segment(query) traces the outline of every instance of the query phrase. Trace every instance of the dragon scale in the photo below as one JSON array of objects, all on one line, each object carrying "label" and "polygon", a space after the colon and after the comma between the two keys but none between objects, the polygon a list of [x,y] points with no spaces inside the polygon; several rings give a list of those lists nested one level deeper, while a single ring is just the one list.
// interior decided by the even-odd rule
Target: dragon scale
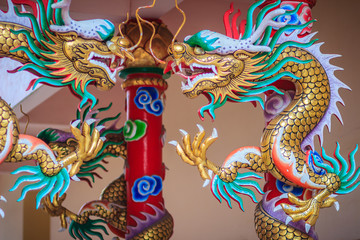
[{"label": "dragon scale", "polygon": [[[12,31],[16,31],[22,29],[26,29],[26,31],[31,32],[31,30],[17,24],[10,23],[0,22],[0,57],[9,57],[22,63],[26,63],[30,62],[29,57],[23,51],[11,52],[10,50],[14,48],[21,46],[28,48],[29,48],[28,42],[26,36],[22,33],[21,33],[17,35],[13,33],[12,32]],[[30,34],[32,38],[36,39],[35,38],[33,34]]]}]

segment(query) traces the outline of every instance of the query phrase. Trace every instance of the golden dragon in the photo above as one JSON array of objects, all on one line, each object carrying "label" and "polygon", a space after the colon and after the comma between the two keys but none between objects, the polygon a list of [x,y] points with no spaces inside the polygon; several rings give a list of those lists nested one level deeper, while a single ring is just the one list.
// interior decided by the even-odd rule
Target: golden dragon
[{"label": "golden dragon", "polygon": [[[99,19],[77,21],[71,18],[69,12],[71,0],[8,0],[8,11],[3,13],[0,18],[0,57],[9,57],[24,64],[11,72],[29,71],[38,76],[29,83],[29,89],[41,84],[59,87],[68,86],[74,94],[82,98],[78,108],[84,111],[82,121],[78,110],[77,120],[72,122],[69,132],[52,129],[45,129],[36,137],[20,134],[18,121],[13,111],[6,101],[0,98],[0,162],[17,162],[32,160],[36,162],[36,166],[23,166],[12,174],[25,173],[31,174],[19,177],[11,191],[16,189],[25,181],[28,185],[23,188],[19,201],[23,199],[30,190],[41,189],[36,198],[37,208],[43,206],[50,215],[60,217],[62,227],[67,229],[67,219],[72,220],[69,231],[73,238],[88,239],[93,235],[102,239],[102,235],[97,230],[103,230],[107,233],[106,229],[98,224],[107,224],[110,230],[118,236],[124,237],[126,232],[126,186],[123,176],[117,179],[106,188],[98,201],[92,201],[84,205],[79,214],[74,213],[62,206],[70,180],[85,180],[91,185],[95,178],[100,176],[94,171],[99,168],[106,170],[102,165],[105,157],[122,157],[126,162],[126,144],[123,133],[123,128],[117,129],[113,126],[105,129],[104,124],[119,117],[97,120],[97,114],[109,108],[95,110],[96,98],[86,90],[88,86],[92,85],[101,90],[109,90],[115,85],[116,76],[123,67],[126,60],[135,60],[132,52],[141,41],[141,36],[136,44],[122,34],[120,25],[120,36],[115,36],[115,27],[109,20]],[[148,226],[132,239],[154,239],[152,238],[168,239],[172,233],[173,218],[167,212],[161,213],[154,209],[156,216],[151,216]],[[141,35],[140,16],[136,13]],[[101,218],[92,221],[91,216]],[[0,208],[0,216],[5,215]],[[24,4],[27,8],[18,8]],[[0,200],[6,201],[2,196]],[[90,106],[86,106],[89,101]]]},{"label": "golden dragon", "polygon": [[[314,150],[314,136],[322,136],[323,128],[330,125],[330,119],[333,114],[341,119],[336,103],[342,101],[338,93],[338,88],[349,88],[334,76],[334,71],[340,69],[328,62],[337,55],[325,55],[320,52],[321,44],[312,39],[315,34],[300,35],[314,20],[292,25],[290,21],[303,5],[303,3],[292,9],[279,8],[281,1],[276,1],[261,9],[254,22],[254,10],[266,1],[260,0],[251,6],[240,32],[225,35],[208,30],[203,30],[191,36],[186,37],[183,43],[175,43],[169,50],[173,58],[168,67],[183,77],[182,90],[187,97],[193,98],[203,94],[208,98],[210,103],[199,110],[202,119],[207,111],[212,118],[216,118],[214,110],[224,105],[227,101],[236,102],[258,102],[263,107],[267,121],[267,125],[262,135],[260,147],[242,147],[232,152],[221,166],[217,166],[207,158],[206,151],[218,136],[215,128],[210,137],[205,138],[205,130],[199,125],[199,132],[192,141],[186,131],[180,130],[183,135],[182,144],[175,141],[169,142],[176,146],[177,153],[186,163],[197,167],[202,178],[207,181],[211,180],[211,189],[215,197],[220,201],[224,198],[231,208],[231,199],[237,202],[243,209],[240,194],[248,195],[253,201],[257,202],[254,192],[247,187],[252,187],[265,195],[256,208],[255,217],[255,226],[259,239],[318,239],[314,229],[321,208],[338,206],[336,195],[349,193],[359,185],[357,181],[360,171],[356,167],[354,157],[357,147],[349,156],[348,162],[339,153],[339,145],[336,150],[335,158],[327,156],[323,149],[321,155]],[[265,174],[267,182],[263,192],[256,181],[249,179],[261,177],[252,172]],[[244,168],[254,171],[241,173],[237,171]],[[265,102],[258,95],[263,93],[267,96]]]}]

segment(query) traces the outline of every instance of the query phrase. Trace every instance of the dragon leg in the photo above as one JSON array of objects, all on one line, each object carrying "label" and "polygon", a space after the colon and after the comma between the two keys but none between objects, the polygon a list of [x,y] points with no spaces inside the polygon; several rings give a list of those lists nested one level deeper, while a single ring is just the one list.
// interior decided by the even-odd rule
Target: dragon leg
[{"label": "dragon leg", "polygon": [[[314,172],[309,170],[309,176],[311,181],[325,187],[322,189],[318,190],[312,198],[305,200],[300,199],[293,194],[289,194],[288,197],[291,204],[286,204],[284,203],[281,205],[283,209],[290,217],[295,222],[302,220],[306,221],[306,231],[308,231],[316,222],[319,216],[319,212],[320,208],[335,206],[338,211],[339,205],[337,201],[334,197],[339,194],[346,194],[352,192],[360,183],[357,181],[360,174],[360,169],[356,167],[354,156],[358,148],[357,146],[349,155],[349,159],[347,162],[340,154],[340,147],[338,144],[333,158],[326,155],[323,148],[322,156],[315,152],[310,154],[310,159],[314,159],[311,163],[320,171]],[[296,207],[292,206],[293,203]]]},{"label": "dragon leg", "polygon": [[[231,206],[231,199],[235,200],[243,211],[243,202],[239,194],[243,194],[248,196],[255,202],[257,202],[254,192],[246,187],[250,186],[256,189],[259,193],[263,193],[259,185],[256,181],[247,179],[250,178],[260,179],[261,177],[255,173],[266,173],[266,167],[262,160],[260,149],[257,147],[246,147],[240,148],[232,152],[227,158],[221,167],[208,160],[206,156],[206,152],[208,148],[217,138],[216,128],[210,137],[204,139],[205,135],[204,129],[198,124],[199,131],[194,138],[193,142],[191,144],[190,136],[186,131],[180,130],[183,135],[183,146],[174,141],[169,143],[175,145],[178,155],[187,163],[194,166],[197,166],[201,176],[205,181],[205,186],[211,178],[211,189],[215,197],[221,202],[222,198],[226,200],[230,208]],[[239,173],[237,169],[244,168],[254,171],[254,172]]]},{"label": "dragon leg", "polygon": [[290,193],[288,197],[291,202],[299,207],[295,208],[288,204],[282,204],[283,210],[291,217],[293,221],[305,220],[307,225],[306,231],[308,231],[311,226],[314,226],[319,216],[320,208],[324,208],[333,206],[337,201],[334,197],[330,197],[330,195],[336,192],[340,187],[341,182],[339,176],[333,173],[328,173],[321,178],[321,183],[327,186],[326,188],[318,192],[313,198],[306,200],[301,200],[294,195]]},{"label": "dragon leg", "polygon": [[337,200],[334,197],[339,194],[346,194],[351,192],[360,185],[357,181],[360,174],[360,168],[356,168],[356,165],[354,156],[359,147],[356,147],[349,155],[349,159],[347,162],[340,154],[340,147],[338,143],[333,158],[326,155],[324,149],[322,151],[322,156],[316,153],[311,155],[311,159],[313,159],[313,164],[320,170],[317,174],[311,171],[309,172],[310,180],[317,184],[325,186],[322,190],[318,191],[314,197],[307,200],[302,200],[291,194],[289,194],[289,201],[297,206],[295,208],[288,204],[282,204],[284,211],[290,216],[293,221],[305,220],[307,224],[307,230],[317,222],[320,208],[330,207],[334,205],[338,211],[339,207]]},{"label": "dragon leg", "polygon": [[[19,177],[14,186],[10,191],[17,189],[22,182],[33,182],[24,187],[21,196],[18,201],[23,200],[29,190],[42,189],[37,196],[37,207],[39,207],[41,199],[50,192],[52,200],[56,194],[60,192],[60,196],[67,190],[71,177],[75,175],[84,161],[94,158],[102,147],[104,139],[100,135],[101,126],[96,127],[91,132],[90,122],[85,122],[82,126],[82,131],[76,127],[77,121],[71,126],[71,130],[78,144],[76,150],[63,157],[56,157],[50,146],[40,139],[29,135],[19,134],[18,121],[12,109],[4,100],[0,99],[0,162],[20,162],[28,160],[34,160],[39,164],[36,166],[23,166],[12,173],[14,174],[26,172],[31,174]],[[69,166],[69,170],[65,169]]]}]

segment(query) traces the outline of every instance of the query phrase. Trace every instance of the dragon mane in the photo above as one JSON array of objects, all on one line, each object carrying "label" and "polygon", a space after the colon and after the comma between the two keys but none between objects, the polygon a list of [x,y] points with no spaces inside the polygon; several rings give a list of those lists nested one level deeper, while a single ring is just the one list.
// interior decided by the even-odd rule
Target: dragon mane
[{"label": "dragon mane", "polygon": [[[9,7],[14,9],[8,12],[15,12],[17,19],[24,19],[25,22],[31,22],[32,33],[24,29],[11,31],[14,35],[24,34],[30,47],[20,46],[10,50],[11,54],[21,50],[28,56],[31,62],[15,70],[20,71],[26,70],[36,74],[38,78],[32,80],[27,89],[34,88],[40,83],[56,87],[69,86],[73,93],[81,98],[80,108],[88,101],[92,102],[92,107],[95,107],[96,98],[85,89],[89,84],[95,81],[88,75],[74,71],[74,66],[71,64],[63,64],[61,60],[67,57],[60,50],[61,46],[56,32],[51,28],[64,26],[64,20],[62,16],[63,9],[59,8],[54,8],[54,4],[58,4],[64,1],[60,0],[54,3],[54,0],[36,0],[36,2],[28,0],[12,0],[12,3],[26,5],[32,9],[32,13],[26,12],[20,12],[18,8],[13,6],[10,0],[9,0]],[[110,39],[113,35],[115,30],[114,26],[108,21],[105,22],[111,27],[102,25],[97,33],[103,41]]]}]

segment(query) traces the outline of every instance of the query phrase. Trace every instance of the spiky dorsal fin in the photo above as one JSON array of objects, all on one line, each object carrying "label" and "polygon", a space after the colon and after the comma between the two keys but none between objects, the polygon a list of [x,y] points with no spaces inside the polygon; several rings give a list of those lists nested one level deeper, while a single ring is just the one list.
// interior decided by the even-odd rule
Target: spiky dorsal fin
[{"label": "spiky dorsal fin", "polygon": [[11,0],[7,0],[8,7],[8,11],[7,12],[0,10],[0,22],[2,22],[18,24],[25,27],[30,28],[31,28],[31,23],[29,18],[25,17],[21,17],[16,14],[14,8],[15,8],[14,5]]}]

